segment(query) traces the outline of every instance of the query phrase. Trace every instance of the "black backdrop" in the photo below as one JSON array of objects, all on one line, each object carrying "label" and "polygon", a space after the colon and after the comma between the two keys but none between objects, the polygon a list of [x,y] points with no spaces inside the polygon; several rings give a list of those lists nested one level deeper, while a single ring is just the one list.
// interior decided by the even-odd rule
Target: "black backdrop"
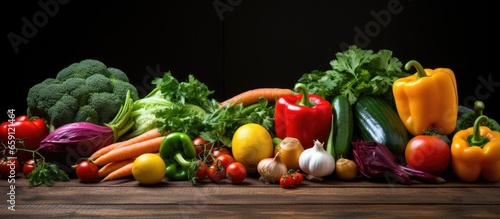
[{"label": "black backdrop", "polygon": [[54,77],[57,72],[70,64],[86,58],[99,59],[108,66],[118,68],[127,73],[142,95],[151,90],[150,78],[162,76],[164,71],[170,71],[180,80],[185,80],[190,73],[215,91],[214,98],[222,100],[243,91],[259,87],[292,87],[301,75],[315,69],[322,70],[330,69],[329,61],[348,44],[355,44],[362,48],[375,50],[388,49],[404,63],[414,58],[428,68],[450,67],[456,74],[459,91],[459,103],[471,107],[474,100],[479,99],[486,103],[485,113],[500,120],[499,113],[495,110],[496,102],[500,87],[500,77],[494,73],[491,65],[490,48],[495,42],[489,37],[492,26],[490,11],[491,2],[478,0],[461,2],[454,1],[370,0],[339,1],[323,0],[308,1],[290,0],[267,0],[149,1],[96,1],[40,0],[36,1],[6,1],[2,7],[2,55],[7,59],[3,61],[2,86],[2,110],[14,108],[19,115],[25,112],[27,91],[30,87],[48,77]]}]

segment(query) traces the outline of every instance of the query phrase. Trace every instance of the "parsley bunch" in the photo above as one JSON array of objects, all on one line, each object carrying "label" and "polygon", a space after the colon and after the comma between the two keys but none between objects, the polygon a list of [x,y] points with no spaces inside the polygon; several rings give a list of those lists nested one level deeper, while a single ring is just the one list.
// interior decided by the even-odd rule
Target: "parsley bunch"
[{"label": "parsley bunch", "polygon": [[409,76],[409,74],[402,71],[402,62],[393,55],[392,51],[388,50],[381,50],[375,53],[371,50],[365,50],[352,45],[346,51],[337,53],[336,58],[330,62],[332,69],[324,71],[315,70],[309,73],[304,74],[299,78],[298,83],[305,83],[310,92],[317,94],[328,100],[332,100],[338,95],[343,95],[347,97],[351,105],[355,103],[360,96],[367,95],[381,96],[392,103],[393,102],[392,85],[395,80],[399,78]]}]

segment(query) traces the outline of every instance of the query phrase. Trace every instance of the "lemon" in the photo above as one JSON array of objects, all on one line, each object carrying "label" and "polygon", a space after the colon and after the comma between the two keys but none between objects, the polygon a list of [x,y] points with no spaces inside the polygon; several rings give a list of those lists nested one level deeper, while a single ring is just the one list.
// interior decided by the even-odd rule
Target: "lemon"
[{"label": "lemon", "polygon": [[254,123],[249,123],[239,127],[235,132],[232,139],[232,153],[235,160],[241,163],[245,166],[248,173],[253,173],[257,172],[257,165],[262,159],[272,157],[274,149],[272,138],[270,134],[262,125]]},{"label": "lemon", "polygon": [[155,184],[159,183],[165,176],[166,166],[163,160],[159,155],[151,153],[146,153],[137,157],[134,161],[132,165],[132,173],[135,180],[142,184],[148,185]]}]

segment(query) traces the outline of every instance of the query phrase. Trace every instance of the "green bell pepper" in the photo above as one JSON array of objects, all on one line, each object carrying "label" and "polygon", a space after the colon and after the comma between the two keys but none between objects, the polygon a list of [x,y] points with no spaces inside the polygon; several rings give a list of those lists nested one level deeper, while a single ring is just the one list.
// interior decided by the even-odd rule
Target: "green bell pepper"
[{"label": "green bell pepper", "polygon": [[160,156],[164,161],[166,165],[166,177],[171,180],[189,180],[189,172],[194,170],[190,170],[190,168],[194,168],[195,165],[192,165],[197,162],[196,151],[194,144],[192,140],[187,134],[180,132],[172,132],[165,137],[161,144],[159,152]]}]

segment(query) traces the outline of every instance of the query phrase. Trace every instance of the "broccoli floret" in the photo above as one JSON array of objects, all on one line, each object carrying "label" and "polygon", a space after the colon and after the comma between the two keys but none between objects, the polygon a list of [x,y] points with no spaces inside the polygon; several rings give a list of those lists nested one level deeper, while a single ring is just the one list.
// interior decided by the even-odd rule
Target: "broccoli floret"
[{"label": "broccoli floret", "polygon": [[107,68],[107,69],[111,75],[110,78],[113,81],[117,80],[125,82],[129,82],[129,78],[128,77],[124,72],[119,69],[111,67]]},{"label": "broccoli floret", "polygon": [[[99,120],[100,123],[106,123],[112,120],[115,116],[121,106],[124,102],[125,97],[121,98],[119,98],[116,94],[112,93],[94,93],[89,97],[88,104],[98,112]],[[111,109],[117,109],[115,110],[109,110]]]},{"label": "broccoli floret", "polygon": [[85,106],[80,107],[76,113],[75,117],[75,121],[78,122],[88,122],[96,124],[99,123],[99,116],[97,112],[92,106],[88,105],[83,105]]},{"label": "broccoli floret", "polygon": [[89,97],[91,93],[89,92],[90,88],[86,85],[83,82],[80,86],[71,91],[70,92],[69,94],[77,99],[77,101],[80,106],[82,105],[86,105]]},{"label": "broccoli floret", "polygon": [[[120,80],[116,80],[115,79],[112,93],[116,93],[117,97],[118,95],[123,102],[125,98],[128,90],[136,90],[135,86],[127,82],[125,82]],[[138,92],[132,92],[130,95],[133,100],[138,100],[139,98]]]},{"label": "broccoli floret", "polygon": [[89,76],[85,81],[85,85],[89,88],[91,93],[109,92],[113,92],[113,86],[111,80],[107,77],[101,74],[96,74]]},{"label": "broccoli floret", "polygon": [[79,87],[84,84],[86,80],[82,78],[69,78],[62,83],[63,85],[66,89],[68,93],[72,93],[71,92]]},{"label": "broccoli floret", "polygon": [[87,59],[72,64],[58,72],[55,78],[49,78],[31,87],[28,93],[27,100],[28,109],[26,113],[30,116],[37,116],[42,118],[47,122],[51,129],[51,131],[67,123],[85,121],[100,125],[110,122],[117,114],[121,106],[125,101],[127,91],[130,91],[130,96],[133,101],[140,99],[137,90],[130,82],[126,74],[118,68],[109,68],[100,61],[92,59]]},{"label": "broccoli floret", "polygon": [[44,82],[39,86],[35,86],[35,89],[31,89],[28,93],[29,98],[28,99],[28,105],[31,113],[42,118],[46,118],[49,114],[48,109],[55,105],[60,98],[65,94],[62,84],[57,80],[50,80],[50,83]]},{"label": "broccoli floret", "polygon": [[[58,83],[53,81],[57,80],[53,78],[49,78],[43,81],[38,84],[36,84],[30,88],[30,89],[28,92],[28,96],[34,97],[39,95],[41,93],[40,90],[41,90],[45,87],[53,83]],[[37,98],[28,98],[27,101],[28,106],[35,106],[40,98],[36,97]],[[44,93],[46,93],[45,91]],[[35,101],[36,99],[37,101]]]},{"label": "broccoli floret", "polygon": [[70,78],[75,78],[75,76],[74,76],[76,71],[79,67],[80,64],[78,63],[74,63],[72,64],[58,72],[56,76],[56,79],[59,80],[64,81]]},{"label": "broccoli floret", "polygon": [[51,115],[51,119],[49,124],[51,125],[50,128],[53,131],[54,127],[58,127],[63,125],[67,123],[67,121],[72,120],[75,116],[75,114],[78,108],[77,101],[75,98],[67,94],[64,94],[53,106],[48,109],[48,114]]},{"label": "broccoli floret", "polygon": [[101,74],[107,77],[111,76],[111,75],[107,70],[107,66],[103,63],[99,61],[92,59],[85,59],[87,60],[83,60],[80,62],[80,66],[82,66],[81,71],[82,72],[78,72],[79,74],[87,76],[85,78],[95,74]]},{"label": "broccoli floret", "polygon": [[56,75],[56,79],[63,81],[64,81],[70,78],[81,78],[85,79],[92,75],[97,74],[101,74],[109,78],[110,74],[107,70],[107,67],[101,62],[97,60],[89,59],[85,59],[87,60],[82,60],[81,62],[72,64],[62,70]]}]

